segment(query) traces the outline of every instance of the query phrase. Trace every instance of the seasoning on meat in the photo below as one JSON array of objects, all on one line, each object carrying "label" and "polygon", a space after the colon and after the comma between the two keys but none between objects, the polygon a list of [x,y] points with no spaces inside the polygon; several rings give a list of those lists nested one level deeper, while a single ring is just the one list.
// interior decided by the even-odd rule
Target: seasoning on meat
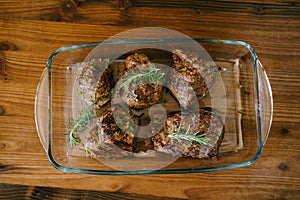
[{"label": "seasoning on meat", "polygon": [[[185,109],[189,106],[192,101],[193,93],[194,92],[196,96],[201,98],[206,96],[209,90],[212,86],[218,72],[218,68],[199,58],[197,54],[187,52],[177,49],[173,50],[173,63],[174,61],[173,67],[178,73],[171,72],[171,75],[169,81],[168,80],[170,89],[174,96],[176,96],[178,100],[182,105]],[[188,82],[191,86],[190,88],[185,88]],[[183,76],[183,78],[179,78],[179,74]]]},{"label": "seasoning on meat", "polygon": [[92,158],[99,159],[114,159],[119,158],[126,157],[131,155],[131,152],[127,151],[125,151],[109,141],[105,142],[103,142],[103,133],[101,133],[98,126],[96,126],[86,137],[84,144],[84,147],[87,155]]},{"label": "seasoning on meat", "polygon": [[137,108],[142,108],[158,103],[162,96],[162,86],[159,84],[163,77],[163,73],[155,65],[151,63],[146,55],[142,54],[137,54],[137,53],[127,57],[125,60],[125,69],[124,74],[121,80],[120,88],[118,91],[123,101],[127,103],[130,107]]},{"label": "seasoning on meat", "polygon": [[[118,104],[116,104],[106,108],[102,113],[97,113],[97,122],[98,126],[97,130],[92,131],[86,138],[85,146],[87,151],[95,156],[106,158],[115,158],[130,155],[129,153],[134,151],[134,135],[137,131],[136,126],[132,126],[129,122],[130,120],[129,118],[133,119],[134,123],[139,124],[141,121],[130,113],[129,117],[126,113],[127,110]],[[122,124],[117,124],[114,117],[118,117]],[[114,111],[118,112],[116,116],[112,115]]]},{"label": "seasoning on meat", "polygon": [[[129,117],[126,112],[127,110],[125,109],[121,106],[117,104],[111,107],[107,108],[99,117],[98,115],[98,124],[100,128],[102,138],[101,138],[100,142],[105,142],[109,141],[109,142],[114,144],[120,148],[124,150],[132,152],[133,150],[133,143],[134,135],[136,132],[135,127],[131,126],[129,122],[130,121]],[[117,125],[114,116],[113,115],[113,111],[117,109],[117,116],[115,116],[115,117],[119,117],[121,119],[122,123]]]},{"label": "seasoning on meat", "polygon": [[[195,114],[181,114],[177,112],[173,113],[170,113],[167,117],[165,124],[162,130],[157,133],[153,132],[152,140],[154,144],[154,149],[160,152],[162,152],[176,156],[181,155],[188,157],[207,158],[216,157],[217,155],[220,144],[223,138],[224,131],[223,127],[223,123],[221,119],[218,115],[213,112],[209,111],[205,109],[200,109],[200,119],[198,120],[199,124],[195,126],[190,126],[193,122],[198,121],[195,119],[199,117],[199,115]],[[185,137],[176,137],[176,134],[181,134]],[[196,140],[202,138],[204,140]]]},{"label": "seasoning on meat", "polygon": [[93,102],[97,108],[101,107],[110,100],[111,96],[111,90],[113,86],[112,79],[111,71],[107,67],[109,64],[109,59],[93,59],[86,62],[79,63],[79,74],[77,78],[77,86],[78,92],[82,97],[82,98],[89,106]]}]

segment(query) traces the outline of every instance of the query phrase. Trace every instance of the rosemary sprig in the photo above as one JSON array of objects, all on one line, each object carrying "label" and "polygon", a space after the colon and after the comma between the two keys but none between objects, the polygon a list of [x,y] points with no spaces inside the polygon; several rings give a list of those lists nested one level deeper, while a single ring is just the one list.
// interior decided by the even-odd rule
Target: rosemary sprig
[{"label": "rosemary sprig", "polygon": [[182,131],[180,127],[179,126],[179,130],[168,135],[170,137],[168,138],[174,139],[180,142],[180,141],[184,140],[189,142],[192,143],[196,143],[204,145],[208,145],[208,141],[206,135],[204,134],[199,134],[199,131],[192,134],[188,133],[190,132],[190,125],[186,131]]},{"label": "rosemary sprig", "polygon": [[131,84],[133,83],[138,86],[144,82],[148,82],[156,84],[160,83],[162,80],[164,75],[161,71],[161,69],[152,67],[148,67],[143,70],[138,72],[132,72],[127,74],[123,80],[123,81],[120,86],[120,89],[128,90]]},{"label": "rosemary sprig", "polygon": [[71,148],[80,143],[80,139],[78,136],[78,134],[86,130],[87,128],[87,126],[91,120],[95,118],[96,116],[95,112],[93,112],[92,107],[84,107],[79,111],[79,115],[77,119],[69,118],[66,122],[66,128],[69,139],[69,145]]}]

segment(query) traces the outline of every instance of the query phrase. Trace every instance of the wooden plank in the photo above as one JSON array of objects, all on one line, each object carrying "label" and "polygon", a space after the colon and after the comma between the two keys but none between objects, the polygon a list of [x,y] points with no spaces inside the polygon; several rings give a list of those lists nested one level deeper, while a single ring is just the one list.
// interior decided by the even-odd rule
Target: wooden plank
[{"label": "wooden plank", "polygon": [[[154,1],[147,0],[131,1],[130,6],[125,10],[123,9],[119,10],[115,2],[111,0],[109,1],[61,0],[59,1],[53,0],[45,2],[40,0],[37,1],[29,0],[22,1],[18,0],[13,1],[5,0],[0,2],[2,9],[0,12],[0,17],[3,18],[36,19],[52,21],[62,21],[60,20],[79,22],[99,23],[108,22],[109,19],[115,19],[114,22],[123,21],[121,18],[128,16],[128,11],[136,10],[140,10],[140,15],[143,11],[143,8],[152,8],[149,13],[153,13],[154,18],[158,12],[157,8],[169,8],[169,12],[176,13],[177,17],[183,14],[183,12],[177,12],[176,8],[184,9],[188,9],[195,14],[202,14],[205,12],[210,11],[209,12],[218,10],[226,13],[227,12],[237,11],[241,13],[246,13],[254,15],[269,15],[278,16],[278,14],[294,16],[298,15],[297,11],[299,11],[299,2],[287,2],[280,0],[249,0],[241,2],[236,0],[222,0],[210,2],[211,1],[176,1],[172,0],[162,1]],[[139,20],[138,15],[134,20]]]},{"label": "wooden plank", "polygon": [[[104,192],[81,190],[76,190],[64,189],[52,187],[45,187],[31,186],[7,184],[0,184],[0,198],[5,198],[9,197],[11,198],[15,198],[45,199],[94,199],[113,200],[120,199],[124,200],[124,199],[128,200],[133,199],[141,199],[150,200],[154,199],[161,200],[166,200],[171,198],[157,197],[157,196],[133,194],[118,192],[113,193],[109,192]],[[172,198],[172,200],[177,200],[180,198]]]},{"label": "wooden plank", "polygon": [[[71,190],[58,188],[48,187],[28,186],[22,185],[4,184],[0,184],[0,189],[1,193],[0,195],[4,198],[8,197],[15,198],[32,198],[43,199],[47,198],[63,199],[69,199],[73,198],[88,199],[140,199],[142,198],[146,200],[149,199],[156,199],[161,200],[170,198],[158,197],[157,196],[145,195],[131,194],[119,192],[114,193],[106,192],[91,191],[81,190]],[[196,189],[192,189],[188,191],[189,197],[193,197],[195,199],[206,197],[206,199],[214,199],[219,197],[214,190],[207,189],[204,193],[200,194],[198,192]],[[253,198],[258,194],[254,194],[251,189],[243,188],[243,191],[240,191],[240,195],[235,197],[245,198],[246,195],[249,198]],[[271,199],[274,197],[272,193],[269,193],[267,189],[261,189],[256,193],[259,193],[263,199]],[[298,197],[297,192],[299,191],[294,191],[285,196],[288,199],[293,199]],[[226,190],[222,192],[222,196],[230,198],[232,195],[229,189],[227,187]],[[178,198],[172,198],[173,200],[180,199]]]}]

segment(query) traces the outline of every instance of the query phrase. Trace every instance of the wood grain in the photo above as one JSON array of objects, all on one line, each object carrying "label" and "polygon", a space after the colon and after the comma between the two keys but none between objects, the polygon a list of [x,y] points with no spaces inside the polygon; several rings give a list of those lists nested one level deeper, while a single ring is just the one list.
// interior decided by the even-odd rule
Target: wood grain
[{"label": "wood grain", "polygon": [[[170,199],[169,198],[159,197],[148,195],[142,195],[126,193],[118,192],[113,193],[111,192],[105,192],[80,190],[76,190],[64,189],[52,187],[39,187],[37,186],[33,187],[20,185],[4,184],[0,184],[0,198],[4,198],[8,197],[16,199],[30,198],[31,199],[87,199],[91,200],[92,199],[115,200],[119,199],[120,200],[140,199],[151,200],[153,199],[162,200]],[[179,200],[179,198],[171,198],[175,200]]]},{"label": "wood grain", "polygon": [[[130,5],[125,9],[119,10],[114,0],[107,1],[93,0],[52,0],[45,2],[41,0],[36,1],[32,0],[27,0],[23,1],[19,0],[12,1],[8,0],[4,0],[1,2],[2,10],[0,13],[1,18],[10,18],[33,19],[56,21],[67,20],[77,22],[90,22],[98,23],[109,22],[108,20],[112,20],[111,22],[119,22],[132,17],[131,12],[136,11],[142,13],[143,9],[149,8],[149,12],[143,14],[153,14],[153,18],[149,21],[158,19],[155,14],[160,13],[160,15],[164,14],[161,10],[157,10],[157,8],[169,8],[166,11],[178,14],[180,15],[173,18],[178,18],[182,15],[186,15],[188,13],[179,13],[173,8],[186,9],[195,14],[203,14],[203,12],[210,12],[212,15],[214,11],[222,11],[222,14],[234,11],[239,15],[242,14],[246,15],[249,14],[253,16],[258,15],[265,16],[265,15],[278,17],[278,14],[286,16],[299,17],[297,12],[299,11],[299,2],[295,1],[269,0],[249,0],[241,2],[237,0],[220,0],[211,2],[202,0],[198,1],[195,0],[191,1],[186,0],[182,1],[167,0],[162,2],[149,0],[131,1]],[[138,18],[134,20],[146,20]]]},{"label": "wood grain", "polygon": [[[81,197],[85,199],[96,198],[132,199],[137,198],[154,199],[167,198],[214,199],[300,199],[300,151],[299,147],[300,139],[300,60],[300,5],[298,1],[268,0],[254,0],[240,1],[236,0],[202,1],[152,1],[148,0],[132,1],[127,9],[118,9],[114,1],[81,0],[75,1],[65,1],[1,0],[0,5],[0,171],[0,198],[12,197],[45,199],[43,198],[67,199]],[[120,32],[133,28],[145,26],[155,26],[174,29],[193,37],[207,37],[240,40],[250,43],[258,54],[270,79],[274,100],[274,119],[269,138],[261,158],[252,166],[233,170],[208,173],[169,175],[123,176],[99,176],[64,173],[53,168],[47,159],[36,132],[33,112],[36,87],[48,57],[56,49],[63,46],[95,41],[102,41]]]}]

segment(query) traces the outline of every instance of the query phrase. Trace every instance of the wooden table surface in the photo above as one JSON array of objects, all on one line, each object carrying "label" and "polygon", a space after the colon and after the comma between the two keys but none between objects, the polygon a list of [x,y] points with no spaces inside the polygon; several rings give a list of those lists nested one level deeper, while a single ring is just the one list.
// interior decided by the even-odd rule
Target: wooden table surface
[{"label": "wooden table surface", "polygon": [[[300,199],[300,2],[295,0],[288,1],[282,0],[224,0],[208,1],[166,0],[162,1],[140,0],[47,0],[1,0],[0,5],[0,198],[67,199],[178,199]],[[194,37],[204,37],[242,40],[251,44],[259,56],[269,77],[273,91],[274,105],[274,117],[270,135],[261,158],[254,164],[248,167],[225,171],[206,173],[167,175],[109,176],[84,175],[61,172],[52,167],[48,160],[37,135],[33,113],[36,87],[50,52],[62,46],[95,41],[102,41],[122,31],[145,26],[153,26],[173,29]]]}]

